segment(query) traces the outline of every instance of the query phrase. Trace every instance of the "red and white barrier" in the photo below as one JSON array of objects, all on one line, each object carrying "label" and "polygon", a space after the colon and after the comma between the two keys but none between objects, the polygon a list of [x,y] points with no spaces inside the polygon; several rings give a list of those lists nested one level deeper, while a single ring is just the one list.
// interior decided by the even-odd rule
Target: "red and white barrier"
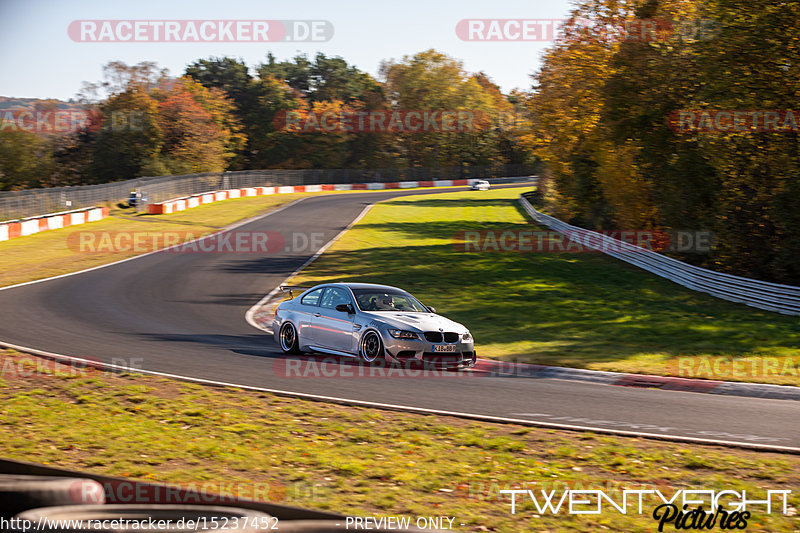
[{"label": "red and white barrier", "polygon": [[306,192],[314,192],[360,190],[379,190],[405,188],[462,186],[470,185],[478,179],[458,179],[451,180],[413,181],[340,184],[330,184],[295,186],[263,187],[254,187],[210,192],[187,197],[168,200],[164,202],[148,204],[148,214],[169,214],[200,205],[235,198]]},{"label": "red and white barrier", "polygon": [[[292,193],[361,190],[376,190],[405,188],[463,186],[472,184],[477,179],[383,182],[344,184],[325,184],[300,186],[252,187],[208,192],[191,196],[173,199],[158,203],[148,204],[148,214],[168,214],[211,203],[236,198]],[[71,226],[99,220],[108,216],[108,208],[88,208],[46,215],[15,221],[0,223],[0,241],[5,241],[15,237],[31,235],[39,232]]]},{"label": "red and white barrier", "polygon": [[108,216],[108,207],[93,207],[77,210],[50,214],[14,221],[0,223],[0,241],[4,241],[21,236],[26,236],[41,232],[100,220]]}]

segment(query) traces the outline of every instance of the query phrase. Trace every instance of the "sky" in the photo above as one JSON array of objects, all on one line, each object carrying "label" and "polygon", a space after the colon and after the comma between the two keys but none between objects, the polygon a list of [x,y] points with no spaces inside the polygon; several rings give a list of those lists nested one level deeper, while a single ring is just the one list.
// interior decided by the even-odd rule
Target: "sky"
[{"label": "sky", "polygon": [[[318,51],[330,56],[341,56],[349,63],[378,78],[380,61],[396,59],[432,48],[462,61],[467,72],[483,71],[506,92],[514,88],[529,89],[530,75],[538,69],[544,49],[552,43],[545,41],[464,41],[456,33],[456,24],[463,19],[564,19],[572,7],[569,0],[407,0],[382,4],[376,1],[318,0],[291,1],[247,0],[0,0],[0,19],[3,29],[0,33],[0,96],[68,99],[75,96],[84,81],[97,82],[102,80],[102,66],[112,60],[132,64],[152,60],[175,76],[182,74],[187,64],[213,56],[228,56],[242,59],[251,69],[272,52],[280,61],[304,53],[312,58]],[[85,42],[80,40],[80,32],[70,34],[67,29],[84,21],[171,21],[180,20],[215,21],[232,19],[241,21],[282,20],[325,20],[333,27],[333,37],[325,42]],[[102,22],[98,22],[95,31],[83,35],[99,36]],[[124,36],[123,26],[115,27]]]}]

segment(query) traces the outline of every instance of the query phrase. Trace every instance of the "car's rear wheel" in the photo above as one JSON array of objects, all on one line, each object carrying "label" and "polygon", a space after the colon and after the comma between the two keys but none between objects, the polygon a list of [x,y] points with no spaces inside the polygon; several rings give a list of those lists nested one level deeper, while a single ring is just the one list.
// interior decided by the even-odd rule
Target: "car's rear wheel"
[{"label": "car's rear wheel", "polygon": [[364,334],[361,340],[359,353],[362,360],[367,363],[372,363],[384,356],[384,350],[383,343],[377,332],[370,330]]},{"label": "car's rear wheel", "polygon": [[289,354],[296,354],[300,353],[297,331],[293,324],[288,322],[282,326],[280,332],[280,345],[283,352]]}]

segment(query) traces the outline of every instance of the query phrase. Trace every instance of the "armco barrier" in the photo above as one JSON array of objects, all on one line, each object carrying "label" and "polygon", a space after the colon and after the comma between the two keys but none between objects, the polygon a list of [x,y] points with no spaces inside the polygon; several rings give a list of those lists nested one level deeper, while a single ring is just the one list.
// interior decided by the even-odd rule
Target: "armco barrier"
[{"label": "armco barrier", "polygon": [[568,224],[556,218],[537,211],[522,195],[519,202],[535,221],[563,234],[569,240],[602,252],[693,290],[703,292],[725,300],[744,304],[761,309],[789,315],[800,315],[800,287],[766,282],[712,271],[685,263],[644,248],[595,232]]},{"label": "armco barrier", "polygon": [[293,193],[356,190],[375,190],[424,187],[467,186],[478,180],[474,179],[458,179],[452,180],[415,181],[338,184],[327,184],[269,187],[252,187],[208,192],[186,197],[172,199],[159,203],[151,203],[148,207],[148,214],[168,214],[194,207],[204,204],[234,198]]},{"label": "armco barrier", "polygon": [[19,220],[0,223],[0,241],[5,241],[17,237],[30,235],[44,231],[66,227],[100,220],[108,216],[108,207],[94,207],[50,214]]}]

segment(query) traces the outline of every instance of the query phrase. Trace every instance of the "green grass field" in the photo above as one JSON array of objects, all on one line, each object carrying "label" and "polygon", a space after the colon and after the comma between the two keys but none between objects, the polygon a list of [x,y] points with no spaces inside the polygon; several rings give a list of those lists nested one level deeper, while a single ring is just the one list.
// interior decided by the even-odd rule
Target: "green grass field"
[{"label": "green grass field", "polygon": [[[746,490],[749,498],[764,494],[765,489],[794,491],[788,502],[797,513],[799,487],[800,456],[702,446],[467,421],[458,418],[409,414],[313,402],[236,389],[217,389],[147,376],[110,374],[88,369],[80,371],[9,351],[0,352],[0,456],[140,480],[163,482],[235,496],[262,499],[355,515],[455,516],[458,532],[493,531],[515,533],[521,531],[657,531],[657,523],[649,516],[656,504],[646,502],[641,516],[631,508],[627,516],[606,508],[602,515],[538,514],[531,504],[519,505],[517,514],[510,515],[510,498],[498,492],[503,489],[562,490],[603,490],[619,502],[622,490],[660,490],[669,499],[678,489]],[[746,531],[796,531],[800,525],[798,518],[755,508]]]},{"label": "green grass field", "polygon": [[719,300],[687,289],[599,253],[530,253],[491,251],[460,251],[456,245],[458,232],[477,230],[511,231],[536,229],[516,202],[523,189],[496,189],[394,199],[377,205],[337,243],[293,280],[297,285],[342,280],[382,283],[404,287],[441,313],[469,326],[475,338],[479,356],[524,362],[595,369],[796,385],[800,384],[800,320]]}]

